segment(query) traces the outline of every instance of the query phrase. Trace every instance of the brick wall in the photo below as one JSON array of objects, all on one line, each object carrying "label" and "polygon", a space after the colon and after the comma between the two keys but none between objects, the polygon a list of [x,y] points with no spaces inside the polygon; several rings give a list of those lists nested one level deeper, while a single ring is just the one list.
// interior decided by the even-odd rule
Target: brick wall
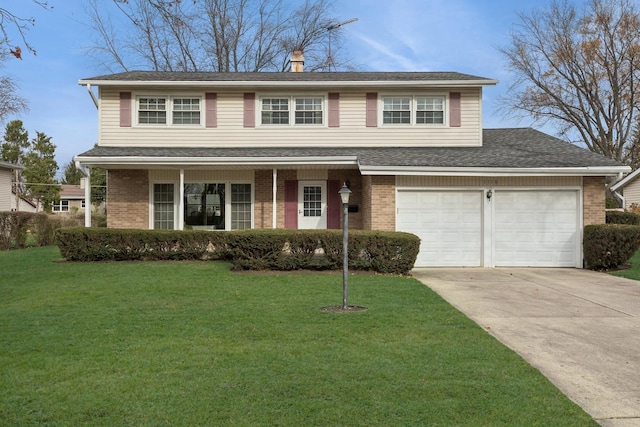
[{"label": "brick wall", "polygon": [[255,203],[254,208],[254,228],[272,228],[272,220],[273,216],[272,209],[272,201],[273,197],[272,192],[272,186],[273,174],[272,170],[255,170],[255,188],[254,199]]},{"label": "brick wall", "polygon": [[605,224],[605,177],[583,177],[583,221],[584,225],[597,224]]},{"label": "brick wall", "polygon": [[149,229],[149,183],[147,170],[108,170],[107,175],[108,182],[107,203],[107,223],[109,228],[124,228]]},{"label": "brick wall", "polygon": [[363,224],[363,228],[370,230],[395,231],[395,176],[364,176],[362,180],[363,192],[362,196],[364,213]]},{"label": "brick wall", "polygon": [[[349,201],[349,205],[358,207],[358,212],[350,212],[348,224],[349,229],[363,229],[363,215],[364,211],[363,206],[363,192],[362,177],[358,170],[342,169],[328,170],[328,180],[338,180],[341,186],[346,181],[350,181],[350,189],[352,193]],[[340,227],[342,227],[343,214],[341,208],[340,223]]]}]

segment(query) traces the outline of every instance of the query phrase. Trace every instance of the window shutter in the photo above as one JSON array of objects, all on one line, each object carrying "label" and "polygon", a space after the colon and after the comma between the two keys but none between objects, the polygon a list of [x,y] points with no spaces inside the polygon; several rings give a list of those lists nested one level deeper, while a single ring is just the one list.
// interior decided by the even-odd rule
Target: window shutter
[{"label": "window shutter", "polygon": [[450,115],[449,119],[450,127],[461,127],[461,92],[451,92],[449,95],[449,115]]},{"label": "window shutter", "polygon": [[284,192],[285,204],[284,227],[288,229],[298,229],[298,182],[293,180],[285,180],[284,184],[285,184]]},{"label": "window shutter", "polygon": [[339,127],[340,116],[339,93],[328,93],[328,127]]},{"label": "window shutter", "polygon": [[378,97],[377,93],[366,93],[366,127],[377,127],[377,123]]},{"label": "window shutter", "polygon": [[340,220],[342,208],[342,204],[339,192],[341,188],[341,182],[338,180],[329,180],[327,183],[327,229],[340,229]]},{"label": "window shutter", "polygon": [[205,126],[208,128],[213,128],[217,127],[217,93],[205,93]]},{"label": "window shutter", "polygon": [[243,125],[247,128],[251,128],[255,127],[255,93],[244,93],[244,114]]},{"label": "window shutter", "polygon": [[132,125],[131,97],[131,92],[120,92],[120,127],[131,127]]}]

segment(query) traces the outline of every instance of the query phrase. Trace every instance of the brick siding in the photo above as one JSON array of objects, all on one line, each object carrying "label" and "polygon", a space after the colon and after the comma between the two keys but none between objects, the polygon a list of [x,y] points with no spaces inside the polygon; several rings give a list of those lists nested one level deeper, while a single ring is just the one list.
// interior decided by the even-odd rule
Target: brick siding
[{"label": "brick siding", "polygon": [[369,230],[395,231],[395,176],[364,176],[362,181],[363,191],[362,202],[364,213],[363,224],[363,228]]},{"label": "brick siding", "polygon": [[109,228],[122,228],[145,229],[149,229],[149,188],[148,171],[144,170],[108,170],[107,215],[107,224]]},{"label": "brick siding", "polygon": [[597,177],[583,177],[583,221],[584,225],[599,224],[605,224],[605,178],[601,176]]}]

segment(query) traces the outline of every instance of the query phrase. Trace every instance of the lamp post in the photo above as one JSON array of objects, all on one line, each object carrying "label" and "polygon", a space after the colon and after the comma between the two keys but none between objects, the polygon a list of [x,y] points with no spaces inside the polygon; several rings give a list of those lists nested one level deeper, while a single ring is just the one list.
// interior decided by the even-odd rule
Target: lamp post
[{"label": "lamp post", "polygon": [[345,311],[348,307],[347,301],[348,287],[348,205],[350,196],[352,192],[345,183],[342,187],[339,192],[341,198],[343,209],[343,303],[342,307]]}]

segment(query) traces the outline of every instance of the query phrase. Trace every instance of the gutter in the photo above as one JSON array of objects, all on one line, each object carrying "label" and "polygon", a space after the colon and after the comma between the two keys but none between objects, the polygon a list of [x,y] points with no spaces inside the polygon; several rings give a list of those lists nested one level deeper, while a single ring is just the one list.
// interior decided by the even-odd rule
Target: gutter
[{"label": "gutter", "polygon": [[85,165],[129,165],[152,166],[270,166],[307,165],[357,165],[357,156],[317,157],[299,157],[285,158],[263,157],[230,157],[226,158],[214,157],[147,157],[127,156],[99,157],[78,156],[74,157],[77,166],[80,162]]},{"label": "gutter", "polygon": [[558,167],[560,168],[519,168],[453,167],[385,166],[374,166],[360,165],[360,171],[362,175],[411,175],[434,176],[478,176],[482,177],[487,176],[611,176],[630,171],[629,166]]},{"label": "gutter", "polygon": [[106,80],[79,80],[77,84],[89,86],[94,85],[99,86],[138,87],[151,86],[156,87],[160,86],[175,87],[218,87],[241,88],[245,89],[249,87],[327,87],[331,88],[342,87],[375,87],[386,88],[401,87],[406,88],[406,86],[431,88],[448,87],[463,87],[494,86],[498,84],[498,80],[490,80],[438,80],[380,81],[346,81],[342,80],[324,81],[264,81],[219,81],[215,80],[203,81],[162,81]]},{"label": "gutter", "polygon": [[97,110],[99,107],[98,101],[92,90],[91,85],[92,84],[88,84],[86,85],[87,89],[88,93],[89,93],[92,100]]}]

